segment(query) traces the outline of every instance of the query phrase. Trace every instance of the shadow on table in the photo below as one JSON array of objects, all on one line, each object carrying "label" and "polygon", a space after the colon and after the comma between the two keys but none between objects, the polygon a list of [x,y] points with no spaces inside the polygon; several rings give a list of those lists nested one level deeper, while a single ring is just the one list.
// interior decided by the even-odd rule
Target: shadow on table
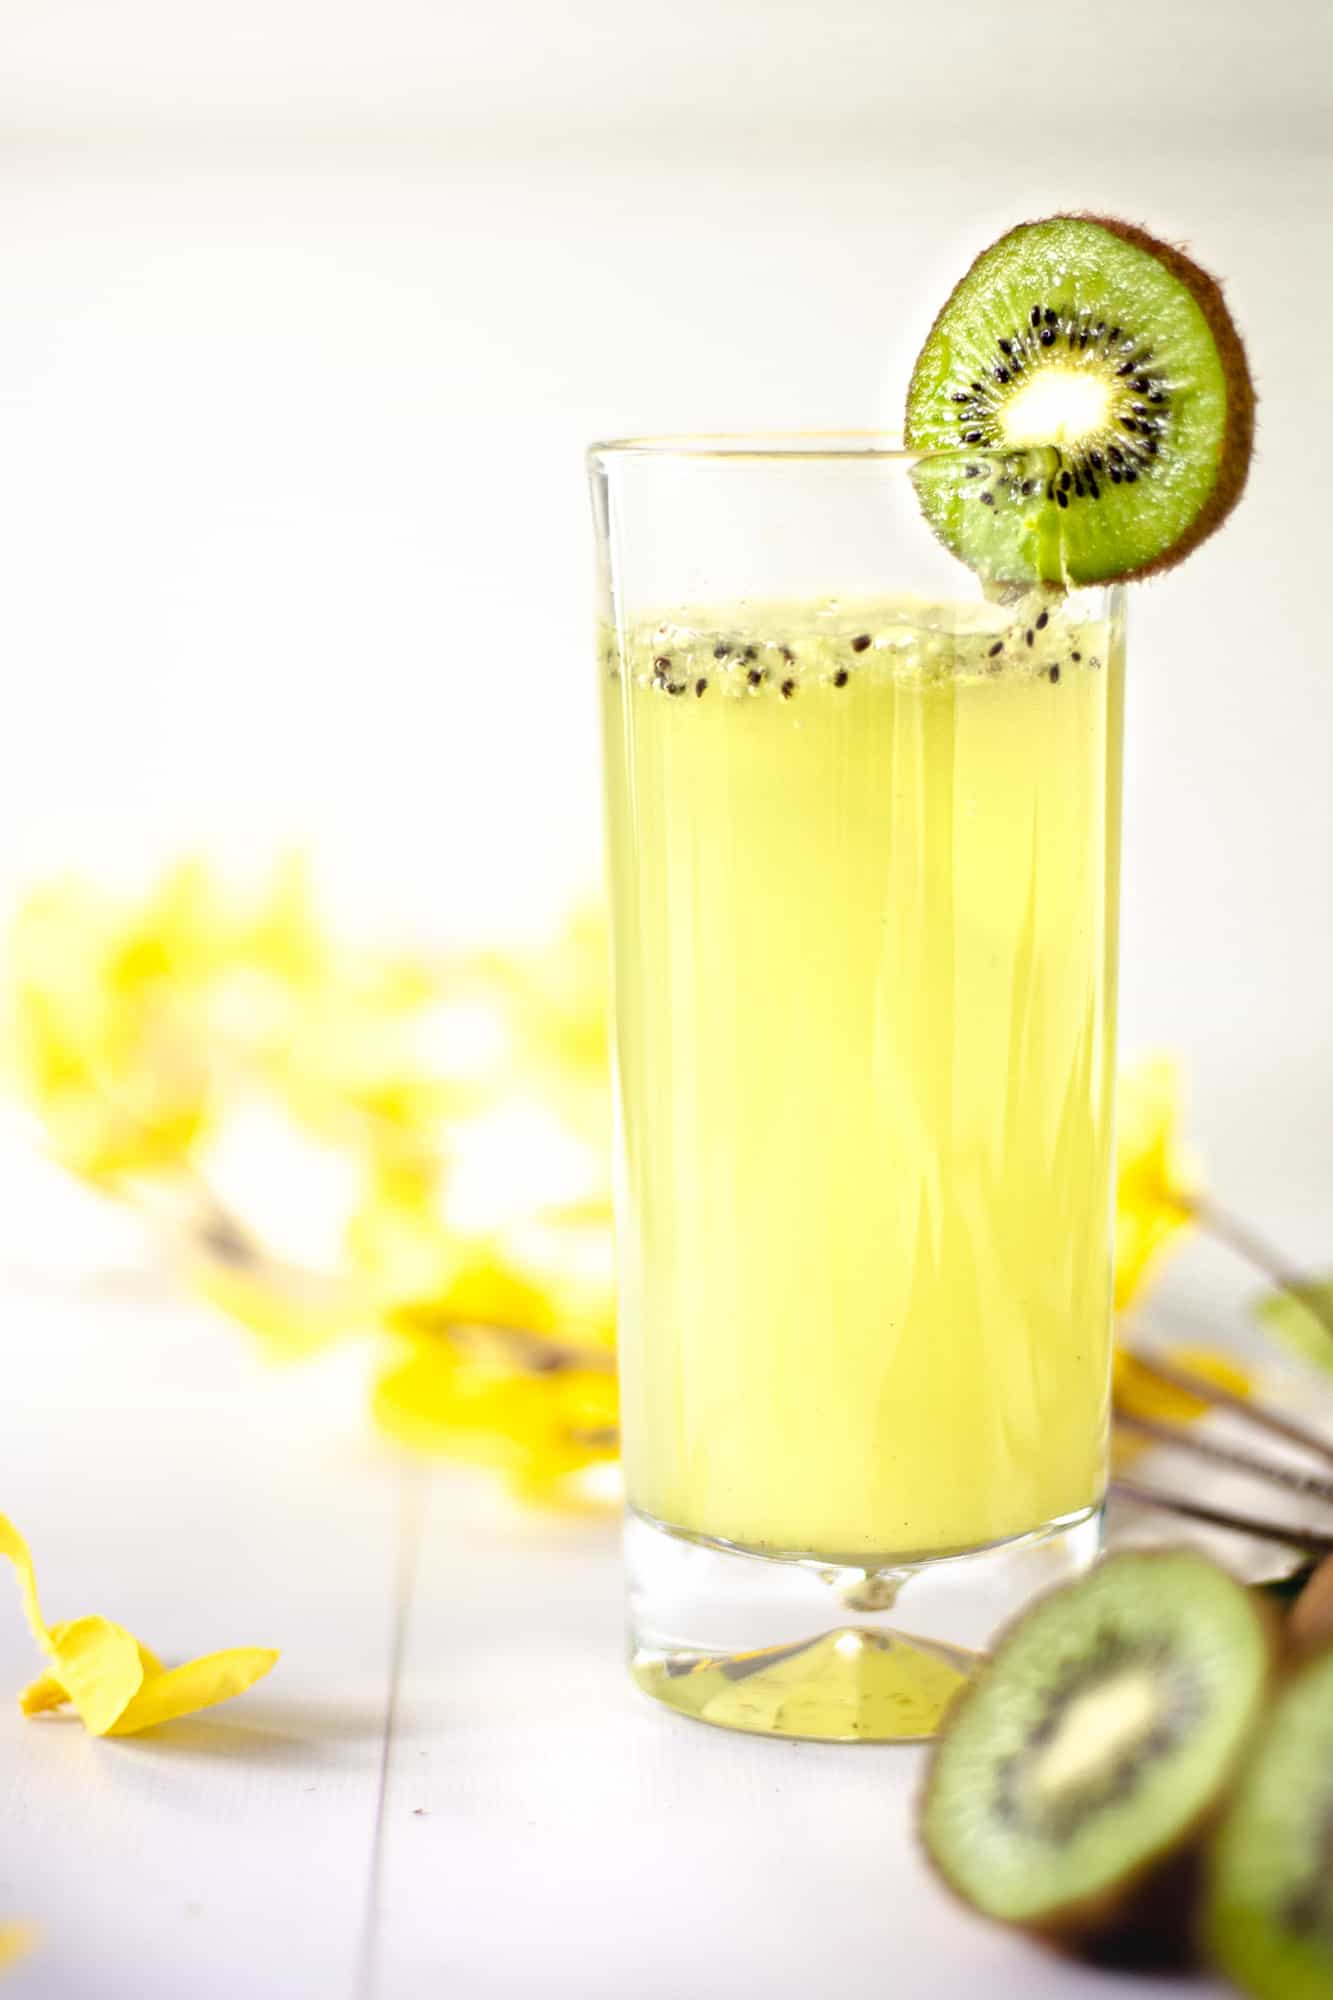
[{"label": "shadow on table", "polygon": [[379,1744],[384,1733],[384,1703],[246,1702],[244,1717],[202,1716],[181,1719],[132,1738],[111,1739],[117,1746],[145,1752],[224,1759],[241,1759],[250,1763],[277,1765],[325,1761],[331,1745]]}]

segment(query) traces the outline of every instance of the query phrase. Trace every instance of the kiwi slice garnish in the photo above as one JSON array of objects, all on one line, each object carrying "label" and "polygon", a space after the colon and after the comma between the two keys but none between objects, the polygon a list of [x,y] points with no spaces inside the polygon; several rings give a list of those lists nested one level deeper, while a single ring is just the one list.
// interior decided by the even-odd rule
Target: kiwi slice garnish
[{"label": "kiwi slice garnish", "polygon": [[975,1909],[1097,1958],[1124,1963],[1186,1961],[1193,1947],[1190,1895],[1197,1878],[1198,1842],[1215,1814],[1265,1701],[1273,1649],[1265,1614],[1240,1584],[1205,1558],[1185,1550],[1123,1553],[1041,1600],[1021,1618],[955,1704],[927,1775],[921,1822],[926,1849],[946,1883]]},{"label": "kiwi slice garnish", "polygon": [[1212,1850],[1204,1931],[1210,1959],[1242,1990],[1264,2000],[1329,2000],[1333,1993],[1333,1651],[1327,1651],[1302,1670],[1280,1696],[1255,1745]]},{"label": "kiwi slice garnish", "polygon": [[1141,577],[1177,563],[1218,526],[1242,494],[1252,450],[1254,394],[1243,346],[1216,281],[1179,250],[1118,219],[1061,215],[1016,227],[980,255],[944,305],[915,364],[908,395],[905,431],[907,445],[933,455],[913,468],[920,501],[939,538],[986,579],[1000,583],[1074,585]]}]

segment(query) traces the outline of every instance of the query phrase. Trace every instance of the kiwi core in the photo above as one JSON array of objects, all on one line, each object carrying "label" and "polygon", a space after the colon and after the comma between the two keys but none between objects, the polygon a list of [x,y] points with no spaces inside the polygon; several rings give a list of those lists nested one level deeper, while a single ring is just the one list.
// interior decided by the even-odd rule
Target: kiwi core
[{"label": "kiwi core", "polygon": [[1090,370],[1049,366],[1029,376],[997,413],[1000,431],[1005,445],[1019,447],[1047,442],[1076,444],[1106,432],[1111,422],[1114,390],[1104,374]]},{"label": "kiwi core", "polygon": [[1101,1776],[1127,1759],[1132,1760],[1158,1720],[1161,1706],[1154,1678],[1145,1670],[1131,1670],[1088,1688],[1071,1701],[1036,1766],[1033,1786],[1044,1804]]}]

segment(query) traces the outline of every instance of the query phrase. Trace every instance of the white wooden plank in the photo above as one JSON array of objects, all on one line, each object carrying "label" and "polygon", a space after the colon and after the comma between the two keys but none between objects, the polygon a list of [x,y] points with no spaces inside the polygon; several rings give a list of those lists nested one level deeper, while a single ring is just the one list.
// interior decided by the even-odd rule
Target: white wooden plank
[{"label": "white wooden plank", "polygon": [[[662,1712],[632,1689],[622,1668],[619,1560],[610,1530],[501,1517],[480,1502],[437,1487],[429,1509],[401,1694],[404,1733],[393,1745],[386,1803],[380,1999],[510,2000],[539,1993],[551,2000],[678,1999],[686,1992],[713,1991],[796,2000],[827,1990],[891,1992],[897,2000],[1101,2000],[1106,1976],[1067,1965],[958,1911],[927,1874],[910,1831],[921,1753],[892,1747],[806,1745],[732,1736]],[[1179,1986],[1150,1980],[1135,1985],[1139,2000],[1166,2000]]]},{"label": "white wooden plank", "polygon": [[170,1659],[237,1643],[277,1644],[284,1654],[272,1676],[239,1702],[135,1740],[92,1741],[76,1722],[22,1720],[11,1697],[38,1667],[7,1568],[0,1571],[0,1911],[39,1923],[39,1948],[5,1988],[17,2000],[77,2000],[134,1994],[137,2000],[233,2000],[236,1994],[351,1996],[357,1977],[378,1786],[398,1530],[399,1476],[320,1395],[321,1376],[279,1375],[257,1363],[242,1334],[187,1306],[126,1301],[79,1305],[31,1298],[3,1302],[10,1392],[0,1413],[0,1501],[31,1541],[48,1618],[100,1611],[123,1622]]}]

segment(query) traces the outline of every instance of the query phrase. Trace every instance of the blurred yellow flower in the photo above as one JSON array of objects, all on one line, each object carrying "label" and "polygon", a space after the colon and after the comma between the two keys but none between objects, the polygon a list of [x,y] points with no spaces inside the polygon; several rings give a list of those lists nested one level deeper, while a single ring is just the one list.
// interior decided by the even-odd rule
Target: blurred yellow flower
[{"label": "blurred yellow flower", "polygon": [[[282,1360],[299,1359],[358,1332],[387,1343],[372,1410],[385,1429],[413,1443],[500,1467],[517,1490],[547,1499],[577,1493],[584,1471],[616,1455],[606,925],[597,907],[578,909],[550,939],[521,950],[459,952],[432,958],[350,947],[321,921],[308,867],[298,855],[281,863],[256,898],[238,898],[199,860],[177,866],[138,904],[117,903],[69,881],[33,893],[15,924],[9,1016],[19,1077],[57,1155],[79,1173],[149,1209],[167,1224],[188,1282]],[[1116,1197],[1115,1309],[1125,1313],[1197,1211],[1199,1179],[1179,1140],[1181,1085],[1175,1062],[1157,1056],[1120,1078]],[[1119,1354],[1115,1387],[1122,1403],[1190,1422],[1199,1413]],[[1223,1356],[1194,1356],[1211,1379],[1238,1386]]]},{"label": "blurred yellow flower", "polygon": [[187,999],[197,968],[198,881],[191,871],[180,871],[133,922],[85,886],[65,882],[37,892],[19,910],[11,938],[9,1043],[21,1087],[45,1122],[51,1152],[73,1170],[98,1183],[159,1169],[187,1154],[206,1118],[209,1084],[205,1054],[193,1026]]},{"label": "blurred yellow flower", "polygon": [[282,862],[253,907],[230,897],[201,861],[173,869],[140,905],[126,904],[70,880],[35,890],[18,909],[11,937],[7,1043],[20,1089],[44,1123],[51,1152],[75,1171],[107,1187],[185,1166],[237,1087],[263,1085],[311,1127],[357,1143],[473,1102],[464,1079],[437,1075],[420,1048],[420,1024],[437,989],[434,969],[411,958],[336,948],[319,922],[308,867],[298,855]]},{"label": "blurred yellow flower", "polygon": [[[1115,1308],[1123,1314],[1138,1298],[1163,1252],[1192,1222],[1200,1185],[1199,1171],[1180,1141],[1182,1081],[1175,1061],[1156,1055],[1125,1070],[1119,1079],[1115,1243]],[[1113,1394],[1117,1410],[1127,1416],[1185,1425],[1197,1422],[1209,1414],[1207,1402],[1163,1380],[1146,1364],[1117,1344],[1113,1358]],[[1169,1349],[1164,1359],[1213,1385],[1247,1397],[1253,1387],[1250,1376],[1228,1355],[1206,1348]],[[1116,1435],[1115,1463],[1124,1464],[1148,1447],[1141,1437]]]},{"label": "blurred yellow flower", "polygon": [[[1112,1385],[1116,1415],[1187,1427],[1208,1417],[1212,1406],[1207,1400],[1163,1378],[1146,1362],[1117,1344],[1113,1356]],[[1238,1397],[1248,1398],[1254,1390],[1254,1380],[1235,1358],[1208,1348],[1175,1346],[1166,1349],[1163,1358],[1168,1364]],[[1152,1447],[1154,1440],[1126,1426],[1113,1429],[1112,1462],[1118,1472]]]},{"label": "blurred yellow flower", "polygon": [[31,1926],[17,1923],[0,1924],[0,1972],[14,1964],[30,1950],[35,1940],[35,1933]]},{"label": "blurred yellow flower", "polygon": [[511,1341],[499,1330],[461,1326],[410,1339],[403,1357],[381,1375],[374,1393],[374,1412],[384,1429],[403,1442],[497,1469],[520,1497],[552,1504],[582,1504],[587,1496],[578,1489],[578,1478],[592,1466],[615,1459],[618,1452],[616,1379],[611,1359],[516,1334]]},{"label": "blurred yellow flower", "polygon": [[1115,1240],[1115,1307],[1123,1313],[1138,1295],[1163,1251],[1190,1223],[1199,1189],[1199,1171],[1180,1141],[1182,1086],[1178,1068],[1172,1059],[1160,1056],[1143,1060],[1123,1073],[1119,1084]]},{"label": "blurred yellow flower", "polygon": [[[1191,1423],[1205,1416],[1211,1406],[1206,1400],[1167,1380],[1126,1349],[1117,1348],[1113,1362],[1113,1390],[1117,1408],[1130,1415],[1171,1423]],[[1206,1348],[1174,1346],[1164,1350],[1165,1362],[1215,1387],[1241,1397],[1248,1397],[1253,1387],[1252,1378],[1234,1358]]]},{"label": "blurred yellow flower", "polygon": [[280,1655],[265,1648],[236,1648],[201,1658],[173,1669],[165,1669],[154,1654],[122,1627],[100,1616],[90,1616],[48,1627],[42,1617],[28,1545],[9,1520],[0,1515],[0,1554],[9,1558],[18,1572],[26,1618],[34,1637],[50,1663],[49,1670],[23,1690],[19,1698],[22,1711],[29,1716],[71,1705],[91,1735],[130,1735],[195,1712],[240,1694],[269,1672]]},{"label": "blurred yellow flower", "polygon": [[[398,1241],[396,1272],[433,1278],[415,1297],[402,1294],[386,1315],[400,1341],[399,1357],[380,1375],[372,1403],[381,1426],[406,1443],[494,1467],[522,1497],[559,1504],[583,1504],[580,1475],[618,1455],[617,1390],[614,1369],[615,1309],[608,1226],[603,1218],[533,1220],[494,1235],[450,1232],[434,1209],[418,1212],[415,1241]],[[396,1269],[386,1258],[386,1278]]]},{"label": "blurred yellow flower", "polygon": [[272,1359],[301,1359],[349,1333],[369,1332],[394,1343],[373,1407],[394,1434],[502,1467],[523,1491],[553,1496],[615,1450],[605,923],[598,909],[577,910],[551,939],[523,950],[457,953],[434,960],[348,947],[321,923],[308,867],[299,856],[282,861],[256,899],[237,899],[200,860],[174,867],[140,903],[119,902],[76,882],[36,890],[19,910],[11,959],[10,1044],[20,1082],[58,1159],[107,1190],[132,1199],[166,1227],[187,1280],[204,1298],[253,1331]]},{"label": "blurred yellow flower", "polygon": [[276,1260],[254,1246],[191,1255],[187,1269],[193,1288],[208,1302],[258,1336],[270,1361],[291,1362],[306,1359],[349,1333],[371,1325],[368,1305],[353,1285]]}]

